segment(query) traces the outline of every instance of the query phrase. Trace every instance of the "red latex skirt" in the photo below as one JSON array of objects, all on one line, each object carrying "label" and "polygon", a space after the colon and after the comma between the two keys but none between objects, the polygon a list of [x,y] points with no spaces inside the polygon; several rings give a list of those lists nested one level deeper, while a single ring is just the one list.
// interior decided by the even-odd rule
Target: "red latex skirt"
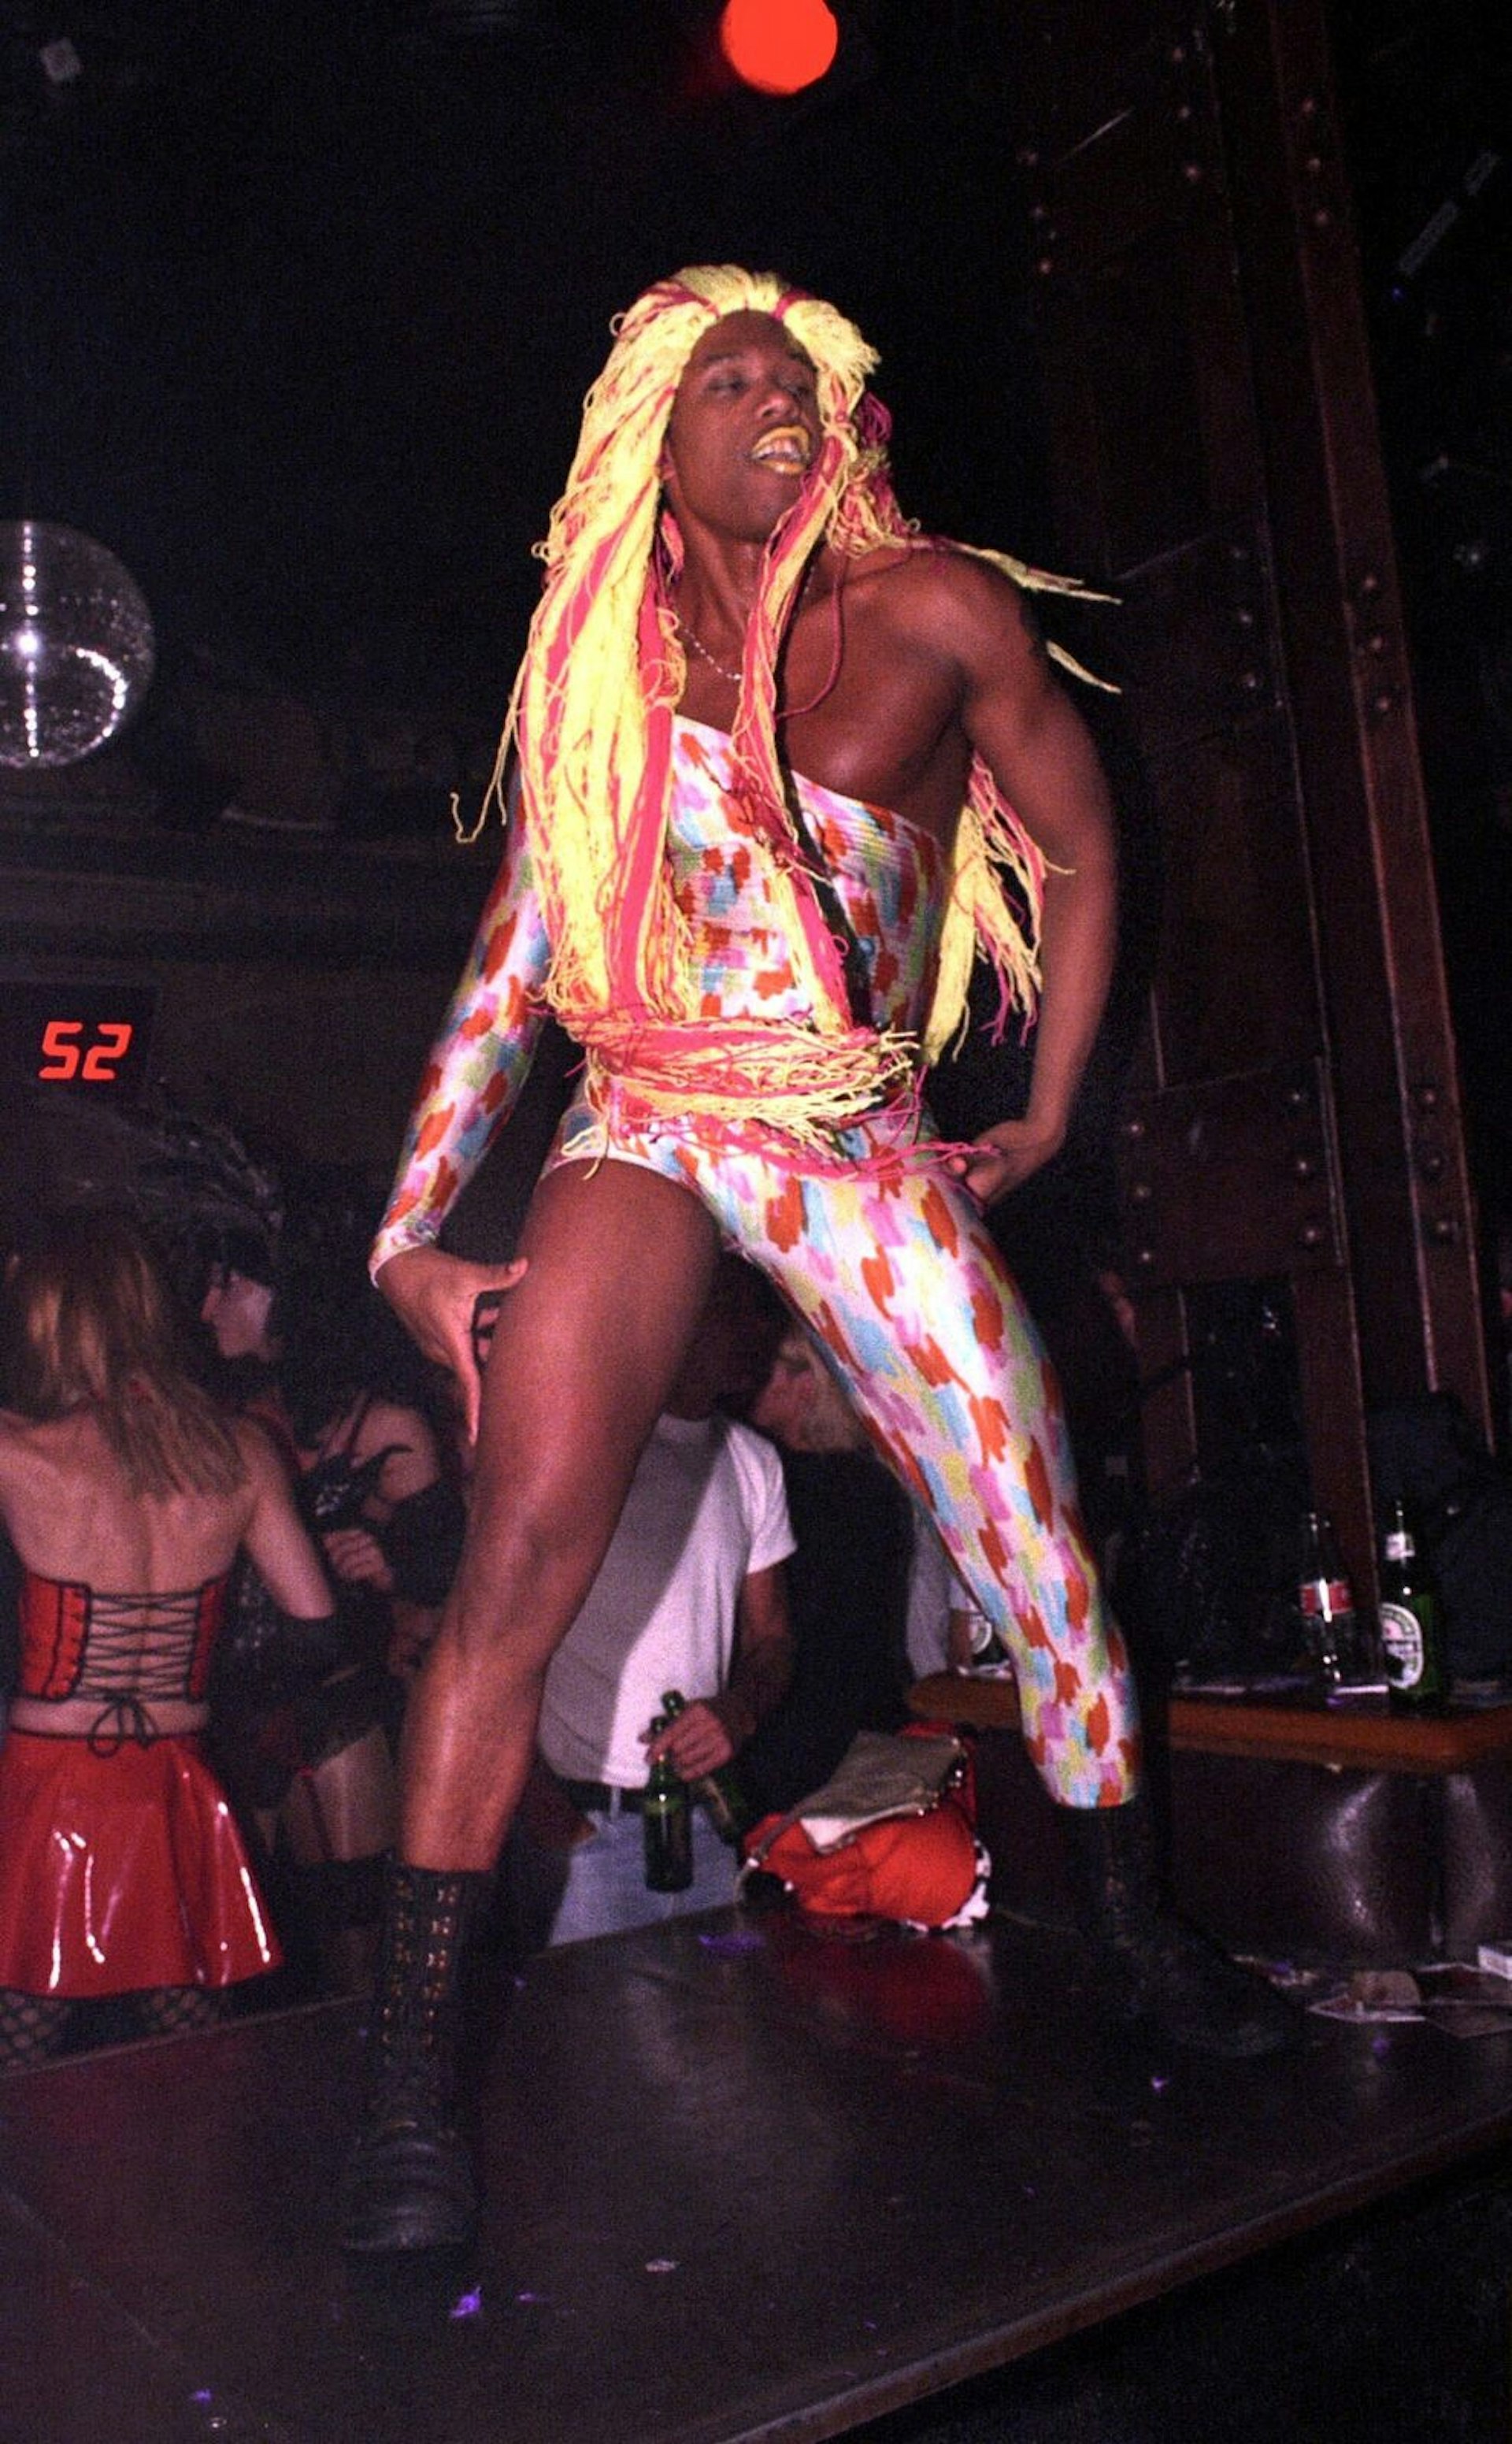
[{"label": "red latex skirt", "polygon": [[206,1764],[198,1738],[161,1738],[146,1746],[131,1741],[101,1756],[81,1739],[36,1735],[11,1729],[0,1752],[0,1988],[83,1999],[168,1985],[219,1989],[279,1966],[282,1955],[228,1802]]}]

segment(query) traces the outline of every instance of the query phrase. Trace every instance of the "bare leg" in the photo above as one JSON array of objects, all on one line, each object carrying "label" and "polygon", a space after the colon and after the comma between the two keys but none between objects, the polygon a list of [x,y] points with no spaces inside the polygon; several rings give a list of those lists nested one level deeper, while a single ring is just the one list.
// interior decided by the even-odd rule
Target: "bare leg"
[{"label": "bare leg", "polygon": [[562,1166],[538,1185],[519,1248],[530,1268],[503,1304],[487,1367],[471,1509],[462,1563],[433,1646],[410,1697],[402,1743],[400,1853],[389,1878],[368,2055],[368,2107],[346,2172],[342,2245],[362,2254],[455,2246],[472,2231],[477,2190],[453,2113],[463,1962],[470,1921],[531,1764],[545,1665],[578,1612],[614,1531],[638,1456],[671,1390],[707,1301],[718,1247],[714,1223],[687,1189],[634,1166]]},{"label": "bare leg", "polygon": [[285,1804],[282,1820],[301,1911],[317,1947],[322,1990],[334,1996],[370,1989],[377,1958],[384,1859],[393,1846],[397,1814],[396,1776],[389,1736],[377,1723],[346,1746],[296,1776]]},{"label": "bare leg", "polygon": [[639,1454],[671,1389],[707,1300],[717,1252],[715,1226],[690,1192],[639,1167],[613,1162],[564,1165],[538,1185],[519,1247],[530,1268],[503,1303],[489,1361],[467,1543],[439,1633],[407,1706],[401,1755],[400,1858],[437,1870],[481,1871],[492,1866],[531,1761],[544,1667],[577,1614],[612,1536]]},{"label": "bare leg", "polygon": [[283,1826],[291,1856],[302,1866],[331,1861],[358,1860],[379,1854],[392,1844],[396,1812],[395,1774],[388,1737],[381,1726],[377,1726],[294,1779],[283,1810]]}]

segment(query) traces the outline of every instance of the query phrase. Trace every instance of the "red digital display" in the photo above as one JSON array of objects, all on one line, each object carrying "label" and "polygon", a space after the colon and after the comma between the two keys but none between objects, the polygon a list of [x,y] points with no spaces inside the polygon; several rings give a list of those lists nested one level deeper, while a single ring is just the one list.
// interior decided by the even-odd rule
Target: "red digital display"
[{"label": "red digital display", "polygon": [[102,1020],[91,1027],[83,1020],[55,1018],[46,1021],[42,1032],[43,1061],[36,1073],[40,1080],[80,1080],[88,1083],[113,1083],[118,1081],[121,1063],[129,1052],[136,1030],[132,1022]]},{"label": "red digital display", "polygon": [[56,984],[0,979],[0,1040],[6,1070],[11,1077],[40,1085],[63,1085],[102,1096],[135,1095],[143,1082],[156,993],[152,987]]}]

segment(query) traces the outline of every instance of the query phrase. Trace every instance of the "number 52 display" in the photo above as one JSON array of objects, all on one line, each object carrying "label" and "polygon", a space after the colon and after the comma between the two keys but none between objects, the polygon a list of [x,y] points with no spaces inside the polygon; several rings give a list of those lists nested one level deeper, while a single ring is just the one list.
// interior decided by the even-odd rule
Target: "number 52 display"
[{"label": "number 52 display", "polygon": [[156,1012],[157,990],[154,984],[75,978],[41,979],[0,976],[0,1079],[8,1089],[33,1089],[49,1094],[60,1089],[93,1100],[133,1100],[146,1083],[148,1053]]},{"label": "number 52 display", "polygon": [[120,1064],[128,1052],[136,1030],[132,1022],[103,1020],[89,1026],[83,1020],[52,1018],[43,1028],[41,1048],[44,1056],[35,1075],[42,1081],[81,1079],[91,1083],[113,1083],[118,1076]]}]

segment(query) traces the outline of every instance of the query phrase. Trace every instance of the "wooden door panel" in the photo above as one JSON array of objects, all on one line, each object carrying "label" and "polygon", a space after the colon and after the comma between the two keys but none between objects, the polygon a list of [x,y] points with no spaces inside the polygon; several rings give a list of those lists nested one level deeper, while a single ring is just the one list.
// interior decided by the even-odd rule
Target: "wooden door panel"
[{"label": "wooden door panel", "polygon": [[1392,556],[1328,92],[1320,0],[1254,0],[1201,17],[1132,0],[1029,0],[1018,102],[1051,482],[1063,565],[1108,583],[1123,607],[1097,622],[1097,663],[1122,684],[1128,731],[1149,785],[1165,890],[1145,1046],[1126,1100],[1119,1174],[1147,1364],[1165,1383],[1146,1421],[1154,1482],[1168,1483],[1200,1456],[1201,1414],[1179,1379],[1193,1300],[1225,1281],[1282,1280],[1294,1309],[1310,1467],[1367,1597],[1374,1583],[1362,1379],[1390,1392],[1447,1383],[1477,1412],[1477,1366],[1464,1330],[1474,1278],[1465,1239],[1463,1151]]},{"label": "wooden door panel", "polygon": [[1041,154],[1037,168],[1036,265],[1042,276],[1079,277],[1114,251],[1123,252],[1202,208],[1207,188],[1222,175],[1217,122],[1199,51],[1185,44],[1148,46],[1116,99],[1110,95],[1101,121],[1072,138],[1070,120],[1062,133],[1062,148]]},{"label": "wooden door panel", "polygon": [[[1365,1383],[1377,1402],[1439,1388],[1455,1392],[1477,1425],[1490,1433],[1489,1389],[1433,872],[1355,253],[1331,88],[1323,10],[1315,0],[1269,0],[1235,10],[1213,56],[1231,174],[1236,248],[1253,329],[1256,388],[1266,454],[1300,793],[1307,824]],[[1423,1180],[1414,1153],[1420,1083],[1434,1099],[1433,1180]]]},{"label": "wooden door panel", "polygon": [[1033,99],[1023,122],[1028,148],[1050,161],[1070,156],[1169,83],[1175,51],[1189,54],[1191,43],[1190,11],[1180,0],[1027,0],[1015,10],[1015,30],[1025,90]]},{"label": "wooden door panel", "polygon": [[1073,278],[1057,260],[1041,257],[1036,321],[1052,392],[1048,436],[1058,509],[1074,566],[1113,580],[1230,519],[1253,523],[1263,515],[1264,496],[1255,427],[1248,350],[1226,212],[1209,192],[1177,229],[1160,228],[1148,240],[1120,248]]},{"label": "wooden door panel", "polygon": [[1149,777],[1160,824],[1164,864],[1161,930],[1151,999],[1147,1084],[1170,1085],[1304,1061],[1320,1054],[1323,1044],[1306,871],[1283,722],[1273,713],[1180,748],[1151,762]]},{"label": "wooden door panel", "polygon": [[1326,1065],[1305,1061],[1128,1097],[1121,1132],[1119,1182],[1136,1287],[1168,1288],[1341,1269],[1346,1261],[1346,1243],[1332,1135]]},{"label": "wooden door panel", "polygon": [[1280,685],[1261,540],[1249,527],[1217,528],[1119,579],[1120,616],[1109,620],[1105,671],[1126,694],[1129,728],[1146,756],[1160,756],[1192,742],[1230,731],[1248,716],[1276,702]]}]

